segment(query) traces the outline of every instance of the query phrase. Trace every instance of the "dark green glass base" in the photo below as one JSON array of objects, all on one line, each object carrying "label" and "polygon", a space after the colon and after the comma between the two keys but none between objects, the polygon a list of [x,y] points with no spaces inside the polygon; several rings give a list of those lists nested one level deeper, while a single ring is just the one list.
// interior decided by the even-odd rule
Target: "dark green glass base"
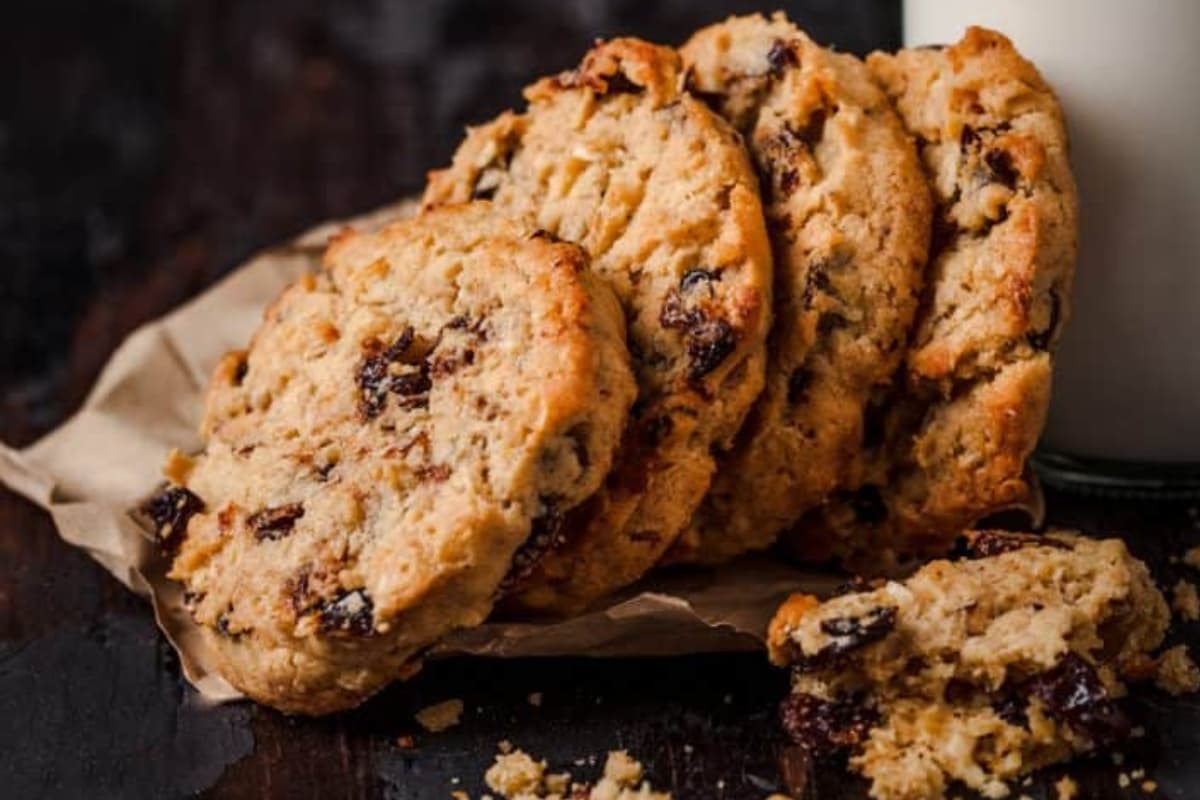
[{"label": "dark green glass base", "polygon": [[1037,451],[1032,460],[1033,468],[1046,485],[1057,489],[1099,496],[1156,499],[1173,499],[1200,498],[1200,463],[1165,463],[1133,462],[1077,456],[1043,448]]}]

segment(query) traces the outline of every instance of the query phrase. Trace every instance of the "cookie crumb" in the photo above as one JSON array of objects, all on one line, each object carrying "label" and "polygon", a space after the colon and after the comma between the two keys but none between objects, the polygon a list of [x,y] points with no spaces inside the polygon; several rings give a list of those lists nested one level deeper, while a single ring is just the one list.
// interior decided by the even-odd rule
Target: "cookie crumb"
[{"label": "cookie crumb", "polygon": [[670,794],[656,792],[642,779],[643,766],[623,750],[611,751],[608,755],[601,778],[591,788],[585,783],[572,782],[570,772],[546,774],[547,762],[535,760],[520,749],[496,756],[495,763],[485,772],[485,784],[508,800],[615,800],[671,800]]},{"label": "cookie crumb", "polygon": [[1186,551],[1183,557],[1183,562],[1194,569],[1200,570],[1200,546],[1196,546]]},{"label": "cookie crumb", "polygon": [[531,706],[538,707],[542,707],[543,697],[543,692],[532,692],[527,697],[527,701]]},{"label": "cookie crumb", "polygon": [[470,800],[469,795],[465,791],[459,790],[455,790],[450,793],[451,798],[454,800]]},{"label": "cookie crumb", "polygon": [[1190,656],[1186,645],[1177,645],[1164,652],[1159,658],[1155,681],[1156,686],[1172,695],[1188,694],[1200,690],[1200,670]]},{"label": "cookie crumb", "polygon": [[1142,782],[1141,787],[1143,791],[1148,794],[1154,792],[1158,787],[1156,781],[1152,780],[1147,780]]},{"label": "cookie crumb", "polygon": [[544,784],[546,791],[552,794],[566,794],[571,784],[571,774],[565,772],[546,775],[544,779]]},{"label": "cookie crumb", "polygon": [[1180,579],[1172,589],[1172,608],[1182,620],[1189,622],[1200,620],[1200,594],[1193,583]]},{"label": "cookie crumb", "polygon": [[511,798],[524,794],[532,796],[542,788],[546,765],[545,761],[536,761],[522,750],[516,750],[495,757],[495,763],[485,772],[485,784],[505,798]]},{"label": "cookie crumb", "polygon": [[404,749],[412,749],[415,745],[414,737],[406,734],[407,735],[402,735],[397,738],[396,743],[397,747]]},{"label": "cookie crumb", "polygon": [[1074,800],[1078,795],[1079,788],[1077,783],[1071,776],[1064,776],[1059,780],[1055,784],[1058,800]]},{"label": "cookie crumb", "polygon": [[459,724],[464,709],[464,705],[461,699],[454,698],[423,708],[414,715],[418,723],[429,732],[439,733]]},{"label": "cookie crumb", "polygon": [[1118,775],[1117,783],[1120,788],[1126,788],[1130,786],[1131,782],[1129,775],[1123,772]]},{"label": "cookie crumb", "polygon": [[501,754],[505,754],[506,755],[514,751],[514,746],[510,741],[505,739],[506,740],[500,740],[497,744],[497,748]]},{"label": "cookie crumb", "polygon": [[643,767],[640,763],[628,755],[627,751],[622,750],[610,751],[603,770],[603,778],[610,780],[619,785],[624,786],[635,784],[641,779]]}]

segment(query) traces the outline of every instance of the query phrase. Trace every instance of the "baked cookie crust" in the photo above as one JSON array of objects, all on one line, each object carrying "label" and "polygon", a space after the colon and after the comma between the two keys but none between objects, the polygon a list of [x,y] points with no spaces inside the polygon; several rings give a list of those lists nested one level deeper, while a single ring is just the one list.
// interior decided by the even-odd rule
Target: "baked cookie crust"
[{"label": "baked cookie crust", "polygon": [[630,38],[599,43],[575,70],[538,81],[526,90],[527,111],[507,114],[469,132],[448,169],[431,174],[425,205],[485,197],[504,213],[528,219],[551,234],[586,247],[595,272],[613,286],[626,311],[639,395],[627,435],[604,489],[565,521],[563,542],[547,552],[525,578],[517,583],[507,605],[524,611],[570,613],[641,577],[673,543],[707,490],[714,467],[713,451],[728,446],[762,387],[771,296],[771,260],[756,177],[738,136],[720,117],[683,89],[683,67],[676,51]]},{"label": "baked cookie crust", "polygon": [[883,395],[902,359],[915,312],[928,250],[931,215],[931,196],[911,137],[863,62],[816,45],[782,15],[735,17],[696,33],[681,50],[690,89],[724,115],[744,137],[760,174],[775,259],[775,312],[769,347],[766,385],[732,451],[721,459],[711,490],[670,555],[675,559],[714,562],[773,543],[776,535],[823,502],[833,489],[862,480],[866,408]]},{"label": "baked cookie crust", "polygon": [[185,601],[228,680],[255,700],[288,712],[318,714],[349,707],[413,668],[422,650],[453,629],[482,623],[515,557],[599,486],[610,465],[636,390],[624,343],[624,319],[616,298],[589,270],[581,247],[550,240],[478,203],[441,209],[370,234],[340,233],[328,249],[323,272],[300,279],[271,306],[247,350],[229,353],[213,373],[202,429],[206,449],[193,460],[176,454],[168,465],[173,484],[148,505],[165,545],[177,549],[170,575],[185,586]]},{"label": "baked cookie crust", "polygon": [[954,46],[872,54],[866,62],[916,139],[935,200],[934,234],[923,296],[901,375],[892,394],[868,410],[871,451],[862,481],[837,493],[826,506],[803,519],[788,539],[801,554],[811,559],[837,558],[864,572],[888,572],[915,557],[944,553],[959,531],[997,511],[1029,502],[1032,490],[1024,469],[1044,424],[1050,394],[1053,351],[1068,314],[1077,238],[1077,198],[1068,160],[1068,140],[1062,112],[1051,88],[1003,35],[973,27]]}]

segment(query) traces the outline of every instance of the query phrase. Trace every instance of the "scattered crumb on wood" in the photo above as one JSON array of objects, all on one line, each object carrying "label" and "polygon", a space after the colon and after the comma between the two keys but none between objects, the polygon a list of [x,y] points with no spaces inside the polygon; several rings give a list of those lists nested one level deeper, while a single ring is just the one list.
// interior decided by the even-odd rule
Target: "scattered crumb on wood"
[{"label": "scattered crumb on wood", "polygon": [[643,778],[643,766],[623,750],[609,752],[601,778],[592,786],[572,781],[570,773],[547,773],[546,761],[536,760],[520,749],[511,749],[496,756],[495,762],[485,773],[485,784],[507,800],[624,800],[671,800],[670,794],[655,792]]},{"label": "scattered crumb on wood", "polygon": [[547,792],[551,794],[563,795],[569,791],[571,783],[571,777],[570,773],[564,772],[560,773],[547,774],[544,779],[544,786]]},{"label": "scattered crumb on wood", "polygon": [[1180,579],[1172,589],[1172,608],[1182,620],[1190,622],[1200,620],[1200,594],[1193,583]]},{"label": "scattered crumb on wood", "polygon": [[464,709],[464,705],[461,699],[453,698],[424,708],[416,713],[415,718],[419,724],[429,732],[438,733],[453,727],[459,723]]},{"label": "scattered crumb on wood", "polygon": [[[1159,657],[1155,683],[1161,689],[1173,695],[1187,694],[1200,690],[1200,669],[1191,658],[1185,645],[1178,645],[1167,650]],[[1142,776],[1134,775],[1135,779]]]},{"label": "scattered crumb on wood", "polygon": [[405,734],[398,737],[396,741],[397,748],[405,749],[412,749],[415,745],[415,741],[413,736]]},{"label": "scattered crumb on wood", "polygon": [[529,795],[537,798],[537,793],[542,791],[546,765],[545,761],[536,761],[522,750],[513,751],[496,756],[494,764],[485,772],[485,784],[505,798],[514,798],[520,795]]},{"label": "scattered crumb on wood", "polygon": [[1184,563],[1195,569],[1200,570],[1200,546],[1194,547],[1185,552],[1183,559]]},{"label": "scattered crumb on wood", "polygon": [[543,692],[533,692],[528,695],[527,700],[529,704],[535,707],[541,707],[543,700]]},{"label": "scattered crumb on wood", "polygon": [[1078,795],[1079,787],[1075,780],[1069,776],[1063,776],[1060,780],[1055,783],[1055,789],[1057,793],[1058,800],[1074,800]]}]

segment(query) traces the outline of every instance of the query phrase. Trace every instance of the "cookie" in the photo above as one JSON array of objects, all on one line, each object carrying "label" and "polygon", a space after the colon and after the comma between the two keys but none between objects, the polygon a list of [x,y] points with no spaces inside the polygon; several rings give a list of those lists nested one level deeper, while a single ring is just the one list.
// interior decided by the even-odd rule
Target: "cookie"
[{"label": "cookie", "polygon": [[902,359],[916,308],[930,235],[931,198],[915,148],[890,103],[860,59],[819,47],[779,13],[770,19],[757,15],[730,19],[696,33],[682,49],[690,89],[724,115],[743,135],[761,176],[775,265],[775,315],[769,342],[766,385],[732,451],[721,460],[710,492],[670,555],[677,560],[719,561],[746,550],[765,547],[837,487],[859,481],[863,469],[865,409],[886,389]]},{"label": "cookie", "polygon": [[175,455],[168,467],[172,485],[147,505],[165,545],[178,549],[169,575],[184,584],[186,604],[228,680],[251,698],[288,712],[318,714],[353,706],[409,669],[423,649],[454,628],[478,624],[488,615],[502,580],[525,549],[552,533],[561,516],[597,489],[610,466],[636,389],[625,348],[623,315],[614,295],[591,274],[584,251],[507,220],[481,203],[439,210],[368,235],[344,232],[333,239],[321,273],[299,279],[271,306],[247,350],[228,354],[213,374],[202,427],[205,449],[194,461]]},{"label": "cookie", "polygon": [[809,558],[839,557],[861,571],[888,571],[913,556],[943,553],[958,531],[998,510],[1029,502],[1033,489],[1023,470],[1044,424],[1050,393],[1052,354],[1067,314],[1077,239],[1077,198],[1069,166],[1064,118],[1052,91],[1032,65],[1002,35],[974,27],[953,47],[872,54],[866,62],[916,138],[935,199],[934,233],[924,295],[895,392],[868,411],[871,453],[863,478],[799,524],[790,541]]},{"label": "cookie", "polygon": [[514,591],[508,605],[528,611],[569,613],[642,576],[674,541],[707,489],[714,469],[713,449],[728,445],[762,386],[770,308],[771,258],[755,174],[737,134],[716,114],[682,89],[682,67],[675,51],[631,38],[597,44],[576,70],[541,80],[526,90],[527,111],[507,114],[469,132],[448,169],[431,175],[424,202],[429,206],[476,197],[590,251],[594,271],[614,286],[626,312],[639,394],[628,432],[603,490],[564,522],[562,543],[548,552]]},{"label": "cookie", "polygon": [[1151,652],[1163,642],[1170,614],[1146,567],[1130,555],[1119,539],[1099,541],[1062,533],[1039,536],[980,530],[966,535],[963,560],[931,562],[903,583],[891,582],[824,601],[808,595],[795,595],[782,606],[770,626],[769,645],[775,663],[794,666],[792,693],[781,706],[782,723],[795,742],[818,757],[845,751],[851,767],[872,781],[871,797],[889,800],[942,797],[955,780],[987,797],[1009,796],[1006,781],[1078,753],[1116,744],[1129,735],[1131,724],[1116,701],[1124,692],[1123,679],[1147,679],[1155,672]]}]

